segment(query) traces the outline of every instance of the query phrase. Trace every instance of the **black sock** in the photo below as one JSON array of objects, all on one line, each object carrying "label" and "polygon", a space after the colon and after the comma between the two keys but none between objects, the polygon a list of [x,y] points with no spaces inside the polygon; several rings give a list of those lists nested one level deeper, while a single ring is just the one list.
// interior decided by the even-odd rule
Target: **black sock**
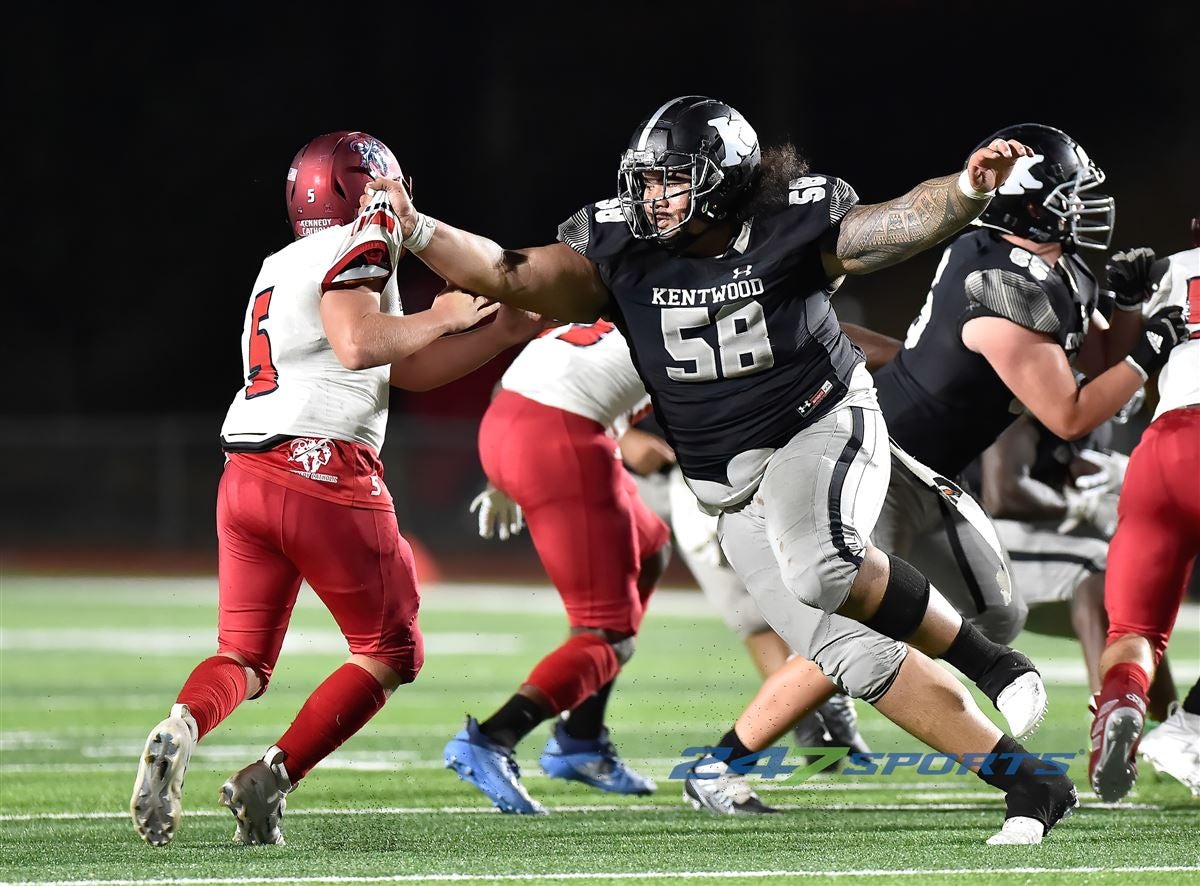
[{"label": "black sock", "polygon": [[1191,714],[1200,715],[1200,680],[1195,684],[1191,689],[1182,704],[1182,709],[1186,712]]},{"label": "black sock", "polygon": [[488,738],[498,744],[511,749],[539,723],[546,718],[546,714],[538,704],[523,695],[515,694],[487,720],[480,724],[480,731]]},{"label": "black sock", "polygon": [[718,747],[731,749],[730,755],[726,758],[725,762],[732,762],[755,752],[746,747],[736,733],[736,727],[729,730],[718,742]]},{"label": "black sock", "polygon": [[[1036,759],[1016,741],[1008,735],[1003,735],[992,750],[992,756],[976,775],[986,783],[1003,791],[1006,796],[1006,818],[1026,817],[1038,820],[1048,830],[1076,804],[1077,797],[1073,783],[1064,773],[1056,771],[1053,763]],[[1022,755],[1014,771],[1010,773],[1017,755]]]},{"label": "black sock", "polygon": [[[1000,660],[1013,651],[988,639],[968,620],[964,619],[959,631],[951,645],[941,657],[978,686]],[[989,694],[993,702],[996,698]]]},{"label": "black sock", "polygon": [[606,708],[615,678],[606,684],[572,710],[569,717],[565,720],[562,728],[568,736],[581,740],[595,740],[599,738],[603,725]]}]

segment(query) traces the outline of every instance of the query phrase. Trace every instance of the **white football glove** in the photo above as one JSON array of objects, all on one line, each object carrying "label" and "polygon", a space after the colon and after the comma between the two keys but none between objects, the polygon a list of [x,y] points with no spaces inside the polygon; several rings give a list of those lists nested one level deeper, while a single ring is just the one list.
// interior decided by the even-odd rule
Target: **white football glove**
[{"label": "white football glove", "polygon": [[1084,449],[1079,452],[1080,458],[1098,467],[1096,472],[1079,476],[1074,481],[1075,486],[1082,490],[1100,489],[1108,493],[1119,493],[1126,473],[1129,457],[1119,452],[1102,452],[1090,449]]},{"label": "white football glove", "polygon": [[1059,533],[1069,533],[1083,523],[1091,523],[1107,538],[1111,538],[1115,531],[1117,523],[1117,506],[1119,495],[1102,486],[1082,490],[1072,485],[1067,485],[1063,489],[1067,504],[1067,515],[1057,528]]},{"label": "white football glove", "polygon": [[488,540],[497,534],[502,542],[521,532],[523,528],[523,516],[521,507],[501,491],[489,484],[470,504],[470,513],[478,512],[478,531],[480,536]]}]

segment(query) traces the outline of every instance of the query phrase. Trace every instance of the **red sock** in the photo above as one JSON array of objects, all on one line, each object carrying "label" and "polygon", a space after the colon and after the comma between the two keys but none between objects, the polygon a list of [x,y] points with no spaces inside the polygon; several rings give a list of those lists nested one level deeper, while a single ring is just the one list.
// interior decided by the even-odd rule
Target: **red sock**
[{"label": "red sock", "polygon": [[577,634],[540,661],[525,682],[539,690],[551,704],[553,714],[572,709],[615,678],[620,668],[615,652],[607,641],[595,634]]},{"label": "red sock", "polygon": [[1146,711],[1149,682],[1149,678],[1143,668],[1133,662],[1121,662],[1110,668],[1104,677],[1097,705],[1098,710],[1103,710],[1106,703],[1115,700],[1129,701],[1135,699],[1142,713]]},{"label": "red sock", "polygon": [[246,697],[248,679],[243,666],[228,657],[217,655],[202,661],[192,672],[180,691],[177,702],[188,705],[190,711],[197,724],[199,738],[203,737],[227,717]]},{"label": "red sock", "polygon": [[318,763],[366,724],[384,705],[386,698],[383,688],[375,678],[360,666],[347,663],[331,674],[308,698],[289,728],[276,744],[287,756],[285,764],[292,783],[296,783]]}]

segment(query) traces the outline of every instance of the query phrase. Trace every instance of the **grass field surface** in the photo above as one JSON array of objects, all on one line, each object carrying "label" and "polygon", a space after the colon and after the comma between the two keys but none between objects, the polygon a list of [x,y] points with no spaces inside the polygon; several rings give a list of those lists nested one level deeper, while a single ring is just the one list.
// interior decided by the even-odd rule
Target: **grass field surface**
[{"label": "grass field surface", "polygon": [[[1145,765],[1134,793],[1119,807],[1100,805],[1086,787],[1087,687],[1075,641],[1025,633],[1016,643],[1042,667],[1050,689],[1050,717],[1027,747],[1038,752],[1078,752],[1071,770],[1084,804],[1039,847],[987,847],[983,842],[1003,821],[1003,797],[972,776],[919,776],[911,767],[887,776],[822,775],[802,784],[758,783],[765,800],[788,810],[778,816],[721,818],[695,812],[681,802],[681,784],[666,778],[684,747],[716,743],[757,687],[747,654],[696,592],[663,592],[652,602],[636,655],[616,685],[608,722],[622,755],[660,784],[652,797],[625,798],[546,778],[536,764],[548,731],[543,725],[517,749],[526,785],[553,813],[541,819],[499,815],[483,796],[441,767],[441,749],[469,713],[486,716],[514,690],[540,656],[562,640],[566,620],[548,588],[476,585],[427,587],[420,620],[427,639],[426,666],[415,684],[401,688],[369,726],[310,774],[288,800],[285,847],[241,847],[230,843],[234,820],[216,802],[219,784],[274,743],[311,690],[344,659],[344,645],[330,616],[306,588],[267,696],[242,707],[197,748],[187,776],[182,831],[166,849],[149,848],[134,834],[126,808],[145,733],[165,716],[190,668],[215,648],[215,580],[28,578],[5,576],[0,597],[0,882],[111,884],[158,883],[615,882],[736,883],[850,881],[877,883],[1200,883],[1200,800]],[[1200,671],[1200,620],[1193,606],[1183,613],[1172,647],[1174,673],[1183,691]],[[866,706],[859,707],[863,733],[876,752],[925,750]]]}]

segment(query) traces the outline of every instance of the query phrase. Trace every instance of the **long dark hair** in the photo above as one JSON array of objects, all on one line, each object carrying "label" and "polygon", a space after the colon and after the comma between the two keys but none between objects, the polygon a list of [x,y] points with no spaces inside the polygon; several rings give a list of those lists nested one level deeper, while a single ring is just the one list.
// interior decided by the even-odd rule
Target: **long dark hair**
[{"label": "long dark hair", "polygon": [[737,216],[742,219],[787,206],[789,182],[807,174],[809,167],[808,161],[799,155],[794,145],[789,142],[763,148],[758,180],[749,198]]}]

